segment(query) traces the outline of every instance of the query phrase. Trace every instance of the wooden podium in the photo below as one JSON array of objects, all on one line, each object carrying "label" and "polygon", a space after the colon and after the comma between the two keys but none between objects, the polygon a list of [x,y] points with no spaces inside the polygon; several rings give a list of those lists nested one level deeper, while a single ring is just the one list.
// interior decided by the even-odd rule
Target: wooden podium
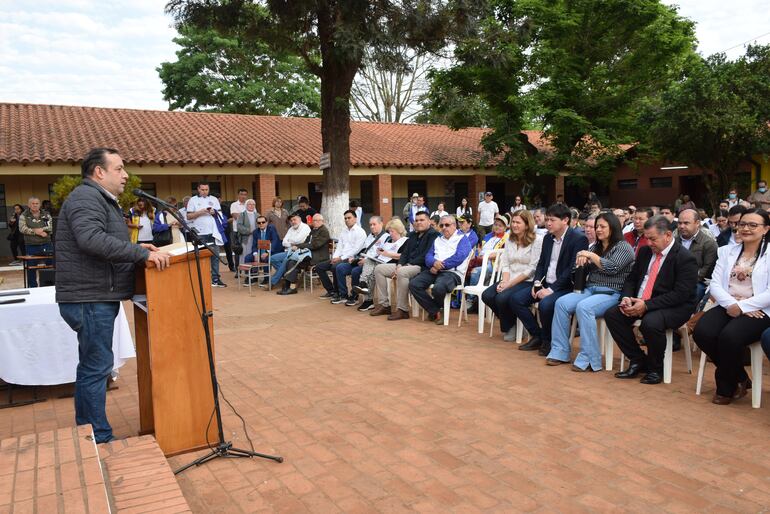
[{"label": "wooden podium", "polygon": [[[209,424],[208,441],[214,445],[218,440],[216,422],[209,423],[214,407],[214,403],[205,335],[201,321],[201,303],[194,253],[185,254],[171,257],[171,266],[161,272],[153,266],[137,269],[134,308],[138,388],[140,412],[140,435],[153,434],[165,455],[171,456],[207,447],[206,429]],[[213,310],[210,275],[210,261],[207,252],[202,252],[201,271],[204,283],[205,302],[208,309]],[[213,320],[209,318],[209,329],[213,337]],[[140,300],[146,294],[146,303]]]}]

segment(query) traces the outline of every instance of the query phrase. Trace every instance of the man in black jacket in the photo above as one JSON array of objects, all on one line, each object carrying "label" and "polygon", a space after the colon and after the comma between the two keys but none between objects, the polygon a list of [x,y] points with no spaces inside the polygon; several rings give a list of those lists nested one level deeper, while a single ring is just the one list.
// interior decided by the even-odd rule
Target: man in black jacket
[{"label": "man in black jacket", "polygon": [[[414,225],[415,231],[411,233],[401,249],[401,255],[398,264],[381,264],[376,267],[374,272],[376,285],[378,293],[378,306],[369,313],[373,316],[388,315],[389,320],[409,319],[408,297],[409,296],[409,280],[427,268],[425,261],[426,254],[433,245],[434,241],[439,234],[430,225],[429,212],[419,211],[414,216]],[[396,311],[391,311],[390,302],[387,285],[392,278],[397,278],[397,307]]]},{"label": "man in black jacket", "polygon": [[[698,279],[698,267],[695,257],[678,243],[673,236],[669,222],[661,215],[647,220],[644,227],[649,246],[640,249],[632,270],[624,284],[620,304],[607,310],[603,316],[613,338],[630,362],[628,369],[615,374],[616,378],[627,379],[635,378],[642,372],[647,372],[640,381],[645,384],[659,384],[663,379],[663,364],[667,329],[677,329],[689,319],[696,306],[696,286]],[[647,355],[643,352],[633,333],[633,324],[641,319],[640,331],[647,345]]]},{"label": "man in black jacket", "polygon": [[[572,272],[575,265],[577,252],[588,249],[588,241],[585,235],[570,228],[571,210],[563,204],[554,204],[546,210],[546,225],[549,233],[544,237],[543,244],[534,279],[542,282],[542,288],[538,290],[523,289],[512,296],[512,307],[516,317],[522,321],[531,337],[529,341],[518,348],[525,351],[539,350],[540,355],[547,356],[551,348],[551,328],[554,312],[555,302],[562,296],[573,291]],[[539,325],[530,309],[530,305],[538,301]]]},{"label": "man in black jacket", "polygon": [[92,424],[97,444],[113,440],[112,430],[106,416],[105,406],[107,381],[113,369],[114,358],[112,353],[114,321],[119,311],[120,301],[130,299],[134,293],[134,267],[149,261],[162,270],[169,265],[169,255],[148,244],[137,245],[130,242],[129,235],[117,198],[123,191],[128,177],[121,158],[115,149],[95,148],[85,156],[81,168],[83,183],[72,191],[61,208],[55,241],[56,269],[56,299],[62,317],[77,334],[79,345],[79,362],[76,375],[75,396],[76,424]]},{"label": "man in black jacket", "polygon": [[718,247],[739,243],[741,241],[736,241],[737,229],[737,225],[741,217],[747,210],[743,205],[736,205],[728,210],[728,227],[717,236],[716,240]]},{"label": "man in black jacket", "polygon": [[311,230],[305,242],[296,245],[296,249],[310,249],[312,253],[284,274],[284,286],[275,294],[282,295],[286,295],[297,294],[297,278],[300,270],[306,270],[311,266],[315,266],[319,264],[330,260],[330,256],[328,244],[331,239],[328,229],[324,224],[324,218],[320,213],[316,213],[313,217]]}]

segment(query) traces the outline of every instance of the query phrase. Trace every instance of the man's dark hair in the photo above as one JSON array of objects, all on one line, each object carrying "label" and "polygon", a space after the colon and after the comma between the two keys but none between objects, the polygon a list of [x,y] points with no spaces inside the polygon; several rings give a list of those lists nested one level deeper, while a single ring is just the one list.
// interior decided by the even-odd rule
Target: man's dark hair
[{"label": "man's dark hair", "polygon": [[205,181],[202,181],[198,182],[197,187],[204,186],[210,186],[209,182],[204,180]]},{"label": "man's dark hair", "polygon": [[728,217],[729,216],[739,215],[738,214],[742,215],[746,213],[747,209],[745,206],[738,204],[729,209],[728,213]]},{"label": "man's dark hair", "polygon": [[648,207],[641,207],[643,208],[638,208],[635,213],[644,213],[646,214],[648,219],[652,218],[654,215],[652,208]]},{"label": "man's dark hair", "polygon": [[359,207],[359,205],[355,200],[351,200],[349,203],[349,207],[352,209]]},{"label": "man's dark hair", "polygon": [[92,177],[96,166],[106,168],[106,154],[119,154],[118,150],[112,148],[102,147],[98,147],[90,150],[83,159],[81,166],[81,174],[82,178],[88,178]]},{"label": "man's dark hair", "polygon": [[344,216],[348,214],[350,214],[355,218],[357,218],[357,216],[354,210],[350,209],[348,210],[347,210],[343,213],[343,217]]},{"label": "man's dark hair", "polygon": [[240,194],[242,192],[248,193],[247,189],[243,188],[239,188],[238,190],[238,194]]},{"label": "man's dark hair", "polygon": [[716,217],[728,217],[729,215],[727,210],[721,209],[720,209]]},{"label": "man's dark hair", "polygon": [[430,216],[428,212],[426,211],[419,211],[414,215],[416,219],[417,216],[424,216],[428,218],[430,218]]},{"label": "man's dark hair", "polygon": [[552,204],[546,211],[546,216],[555,217],[560,219],[564,219],[571,220],[571,212],[569,207],[564,204]]},{"label": "man's dark hair", "polygon": [[290,219],[294,217],[301,217],[301,215],[298,211],[294,211],[290,213],[288,217]]},{"label": "man's dark hair", "polygon": [[644,225],[644,230],[648,229],[655,228],[657,232],[661,234],[672,230],[671,225],[667,218],[662,215],[657,215],[647,220]]},{"label": "man's dark hair", "polygon": [[308,198],[304,196],[300,196],[298,200],[298,203],[302,203],[309,204],[309,202]]}]

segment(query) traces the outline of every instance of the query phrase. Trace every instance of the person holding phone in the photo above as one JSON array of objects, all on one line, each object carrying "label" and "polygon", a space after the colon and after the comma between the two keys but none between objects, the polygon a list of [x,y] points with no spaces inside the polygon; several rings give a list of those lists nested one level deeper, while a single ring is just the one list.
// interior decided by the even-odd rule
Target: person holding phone
[{"label": "person holding phone", "polygon": [[[190,198],[186,207],[187,219],[192,222],[190,224],[197,232],[202,241],[209,244],[218,245],[214,235],[218,233],[218,228],[214,217],[217,211],[221,211],[221,206],[217,198],[209,194],[210,190],[210,185],[206,182],[200,182],[197,187],[198,195]],[[221,280],[219,269],[219,257],[212,255],[210,259],[211,263],[211,283],[212,287],[228,287]]]}]

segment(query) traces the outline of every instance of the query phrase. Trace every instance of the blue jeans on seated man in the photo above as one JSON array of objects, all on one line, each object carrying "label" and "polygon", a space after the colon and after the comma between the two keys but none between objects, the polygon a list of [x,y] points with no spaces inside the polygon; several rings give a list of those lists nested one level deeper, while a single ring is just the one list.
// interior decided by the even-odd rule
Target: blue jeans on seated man
[{"label": "blue jeans on seated man", "polygon": [[571,315],[576,314],[580,331],[580,351],[573,364],[581,369],[590,368],[596,372],[602,369],[601,349],[599,345],[597,330],[596,319],[601,318],[607,309],[618,304],[620,296],[619,292],[611,288],[595,286],[589,286],[581,293],[570,293],[563,296],[556,302],[552,328],[552,345],[548,358],[564,361],[571,361],[571,343],[569,336],[571,325]]},{"label": "blue jeans on seated man", "polygon": [[[26,244],[26,255],[41,255],[45,253],[53,253],[53,247],[52,243],[46,243],[42,244]],[[34,288],[38,287],[37,278],[37,270],[31,269],[27,269],[27,284],[29,288]],[[46,259],[47,260],[33,261],[27,263],[31,266],[44,264],[49,266],[54,261]]]},{"label": "blue jeans on seated man", "polygon": [[79,360],[77,368],[74,400],[76,421],[77,425],[91,424],[98,444],[113,440],[112,429],[106,417],[106,398],[107,382],[114,367],[113,344],[114,323],[120,308],[120,302],[94,302],[92,303],[59,303],[60,315],[70,327],[77,333]]},{"label": "blue jeans on seated man", "polygon": [[276,286],[283,276],[286,270],[288,253],[286,252],[282,252],[275,254],[271,255],[271,265],[275,270],[271,278],[271,285]]},{"label": "blue jeans on seated man", "polygon": [[210,255],[211,271],[211,279],[212,283],[220,280],[219,265],[220,264],[219,257],[219,249],[212,234],[201,234],[199,236],[202,241],[210,245],[211,249],[217,252],[217,256],[211,255],[210,251],[205,249],[201,251],[201,256]]},{"label": "blue jeans on seated man", "polygon": [[[557,290],[539,301],[532,297],[531,288],[518,290],[511,296],[511,307],[514,314],[521,321],[532,338],[536,337],[540,338],[542,342],[550,344],[551,340],[551,329],[554,313],[555,304],[558,299],[567,294],[573,292],[570,290]],[[535,317],[531,311],[530,306],[538,301],[538,313],[540,322],[539,326]]]},{"label": "blue jeans on seated man", "polygon": [[[352,296],[349,292],[347,286],[347,276],[350,275],[352,276],[356,269],[358,269],[357,275],[360,277],[360,272],[362,267],[358,266],[357,261],[352,264],[346,261],[342,261],[336,266],[334,271],[336,279],[335,282],[337,294],[343,298],[351,298]],[[351,277],[351,283],[353,280]]]}]

